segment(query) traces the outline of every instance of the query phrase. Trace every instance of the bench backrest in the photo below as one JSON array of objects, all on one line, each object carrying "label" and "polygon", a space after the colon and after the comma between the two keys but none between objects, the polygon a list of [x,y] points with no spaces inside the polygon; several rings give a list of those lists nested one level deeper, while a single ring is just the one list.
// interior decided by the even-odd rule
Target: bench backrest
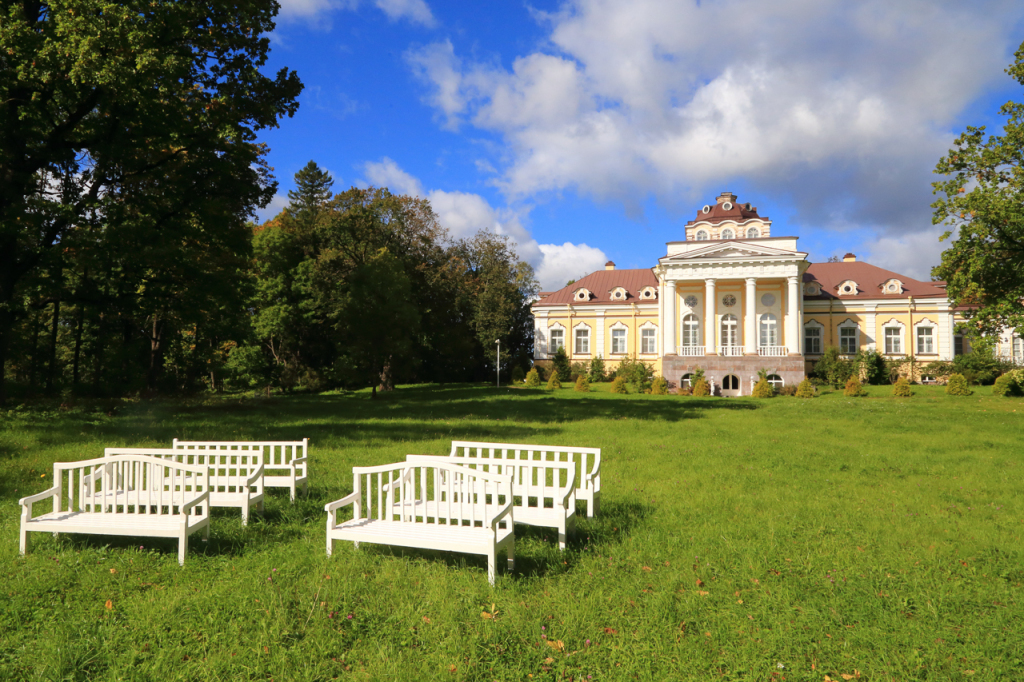
[{"label": "bench backrest", "polygon": [[408,462],[368,467],[353,467],[353,491],[359,494],[359,500],[355,503],[354,518],[360,518],[407,523],[420,523],[455,526],[477,526],[490,527],[509,518],[512,501],[512,475],[484,472],[467,468],[443,458],[434,461],[418,463]]},{"label": "bench backrest", "polygon": [[495,443],[460,441],[453,441],[449,457],[471,457],[494,460],[560,461],[576,463],[578,467],[575,477],[577,488],[591,492],[600,492],[600,470],[601,450],[597,448],[589,448],[542,445]]},{"label": "bench backrest", "polygon": [[[162,448],[135,448],[105,448],[104,453],[105,457],[129,454],[136,454],[157,457],[167,462],[173,462],[185,465],[194,465],[208,468],[209,474],[208,482],[209,490],[216,493],[246,493],[246,481],[251,478],[263,463],[263,452],[260,448],[238,451],[204,450],[191,451]],[[253,488],[258,491],[263,491],[263,480],[258,478]]]},{"label": "bench backrest", "polygon": [[[194,450],[247,451],[258,449],[262,450],[264,466],[267,470],[290,465],[293,460],[306,458],[308,449],[308,438],[298,441],[187,441],[174,438],[172,445],[172,449]],[[306,462],[296,465],[300,477],[305,475]]]},{"label": "bench backrest", "polygon": [[53,477],[59,493],[54,497],[54,512],[72,512],[87,511],[108,514],[180,514],[182,507],[207,496],[209,471],[207,467],[186,464],[138,454],[123,454],[83,461],[54,464]]},{"label": "bench backrest", "polygon": [[427,455],[407,455],[406,461],[412,463],[428,463],[432,460],[446,460],[474,470],[499,474],[512,474],[513,504],[515,508],[530,507],[546,507],[559,508],[568,501],[571,508],[575,508],[576,463],[569,461],[511,459],[494,459],[458,456],[438,457]]}]

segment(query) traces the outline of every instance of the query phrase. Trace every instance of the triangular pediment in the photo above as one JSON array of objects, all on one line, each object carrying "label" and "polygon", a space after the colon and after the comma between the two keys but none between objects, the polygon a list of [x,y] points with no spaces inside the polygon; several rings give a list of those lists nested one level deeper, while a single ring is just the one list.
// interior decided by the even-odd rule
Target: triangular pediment
[{"label": "triangular pediment", "polygon": [[760,244],[729,242],[711,243],[704,247],[662,258],[661,263],[709,260],[741,260],[762,257],[786,257],[800,260],[807,256],[803,252],[784,250]]}]

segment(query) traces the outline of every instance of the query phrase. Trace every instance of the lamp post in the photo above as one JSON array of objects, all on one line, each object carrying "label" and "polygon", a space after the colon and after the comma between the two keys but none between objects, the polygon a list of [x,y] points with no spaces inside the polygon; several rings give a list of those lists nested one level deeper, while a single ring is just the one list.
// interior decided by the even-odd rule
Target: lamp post
[{"label": "lamp post", "polygon": [[496,387],[500,389],[500,339],[498,339],[495,341],[497,345],[496,360]]}]

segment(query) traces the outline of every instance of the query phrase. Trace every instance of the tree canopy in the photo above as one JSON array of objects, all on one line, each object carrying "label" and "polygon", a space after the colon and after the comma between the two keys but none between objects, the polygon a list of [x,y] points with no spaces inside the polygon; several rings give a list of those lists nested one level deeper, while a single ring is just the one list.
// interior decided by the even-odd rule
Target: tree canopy
[{"label": "tree canopy", "polygon": [[[1008,326],[1024,333],[1024,180],[1024,103],[1010,101],[1000,108],[1000,114],[1008,118],[1001,135],[987,134],[984,127],[969,127],[955,141],[956,147],[939,161],[935,172],[948,177],[932,184],[935,192],[945,195],[934,203],[933,223],[946,225],[950,228],[941,238],[954,240],[943,254],[941,264],[933,269],[933,276],[946,281],[951,303],[968,307],[963,314],[969,321],[966,329],[973,334],[993,334]],[[1024,47],[1023,43],[1015,55],[1017,60],[1005,71],[1024,86]]]}]

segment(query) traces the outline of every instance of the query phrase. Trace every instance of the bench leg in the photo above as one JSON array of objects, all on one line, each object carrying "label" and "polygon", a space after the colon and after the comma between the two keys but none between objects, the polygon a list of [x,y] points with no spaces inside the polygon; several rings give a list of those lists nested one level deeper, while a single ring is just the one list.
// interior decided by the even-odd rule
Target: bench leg
[{"label": "bench leg", "polygon": [[20,532],[19,545],[19,551],[21,555],[27,554],[30,548],[30,544],[28,536],[28,531],[23,527]]},{"label": "bench leg", "polygon": [[292,478],[290,484],[290,500],[293,504],[296,499],[296,487],[295,480],[296,479]]},{"label": "bench leg", "polygon": [[515,561],[514,554],[514,546],[515,542],[514,537],[511,537],[506,545],[507,561],[507,568],[510,572],[514,570]]},{"label": "bench leg", "polygon": [[494,586],[496,573],[496,547],[492,547],[487,555],[488,566],[487,564],[488,581],[492,587]]},{"label": "bench leg", "polygon": [[559,525],[558,532],[559,550],[564,551],[566,547],[567,535],[566,523],[564,518],[562,518]]},{"label": "bench leg", "polygon": [[334,549],[335,540],[328,535],[326,542],[326,553],[328,558],[332,556]]},{"label": "bench leg", "polygon": [[179,565],[183,566],[185,562],[185,557],[188,551],[188,535],[186,531],[179,538],[179,548],[178,557]]},{"label": "bench leg", "polygon": [[242,526],[248,526],[249,508],[248,500],[245,500],[241,508],[242,518]]},{"label": "bench leg", "polygon": [[598,514],[600,498],[600,493],[592,493],[587,503],[587,512],[588,518],[592,518]]}]

